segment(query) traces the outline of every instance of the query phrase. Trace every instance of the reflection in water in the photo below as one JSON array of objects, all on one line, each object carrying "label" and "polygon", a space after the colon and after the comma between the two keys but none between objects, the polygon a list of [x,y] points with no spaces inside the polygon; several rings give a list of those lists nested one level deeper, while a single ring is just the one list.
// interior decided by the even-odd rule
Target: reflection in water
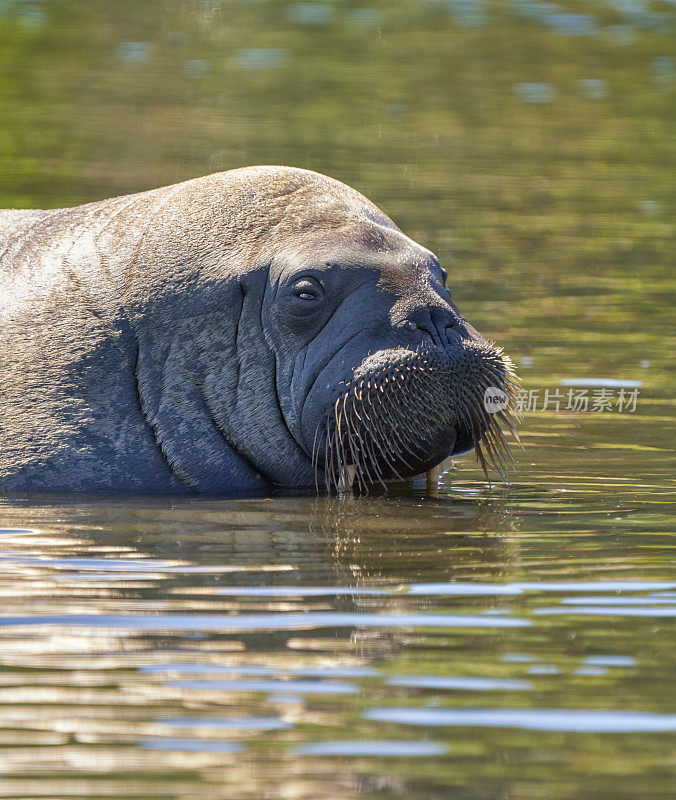
[{"label": "reflection in water", "polygon": [[[511,787],[526,779],[542,798],[551,796],[552,781],[581,786],[592,780],[615,791],[614,772],[621,763],[632,793],[668,791],[658,767],[670,751],[676,716],[664,701],[674,644],[660,616],[613,620],[612,627],[587,611],[676,612],[676,578],[658,556],[670,536],[657,526],[658,549],[647,547],[652,533],[626,525],[615,550],[607,546],[609,530],[616,530],[614,506],[629,506],[627,493],[608,498],[594,490],[595,482],[577,478],[564,496],[546,479],[467,499],[462,485],[443,484],[438,499],[399,486],[387,497],[202,499],[6,498],[0,511],[1,664],[0,765],[16,796],[27,796],[35,785],[56,797],[97,796],[102,782],[108,794],[123,797],[260,797],[284,787],[294,796],[344,798],[390,796],[436,797],[434,787],[464,785],[472,798],[483,784],[475,764],[490,765],[498,786]],[[651,520],[667,495],[624,487]],[[341,759],[341,780],[335,781],[334,759]]]}]

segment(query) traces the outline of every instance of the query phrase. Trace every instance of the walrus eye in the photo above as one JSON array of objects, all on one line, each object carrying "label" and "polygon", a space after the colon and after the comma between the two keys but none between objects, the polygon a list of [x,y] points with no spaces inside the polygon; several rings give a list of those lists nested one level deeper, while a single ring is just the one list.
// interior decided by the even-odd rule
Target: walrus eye
[{"label": "walrus eye", "polygon": [[296,318],[303,318],[308,319],[314,316],[319,310],[323,308],[323,301],[325,296],[323,287],[317,280],[310,276],[306,276],[296,280],[286,291],[287,307],[291,315]]},{"label": "walrus eye", "polygon": [[323,297],[323,288],[316,280],[305,278],[296,282],[293,286],[292,291],[295,297],[303,301],[310,302],[321,300]]}]

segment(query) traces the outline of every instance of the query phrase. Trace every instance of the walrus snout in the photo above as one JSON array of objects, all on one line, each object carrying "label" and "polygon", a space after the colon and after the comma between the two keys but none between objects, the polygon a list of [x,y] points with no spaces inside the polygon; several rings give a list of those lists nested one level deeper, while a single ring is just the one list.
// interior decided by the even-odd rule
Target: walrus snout
[{"label": "walrus snout", "polygon": [[[449,456],[475,448],[484,470],[488,464],[480,446],[484,445],[491,466],[502,475],[510,457],[501,424],[514,434],[514,375],[511,362],[500,350],[483,341],[468,339],[451,349],[435,346],[424,346],[413,349],[402,347],[381,350],[367,357],[354,371],[353,376],[318,428],[313,459],[317,467],[323,469],[326,488],[339,487],[345,465],[354,465],[356,483],[362,487],[394,478],[407,478],[432,468]],[[484,407],[484,395],[491,386],[499,389],[507,398],[505,407],[497,411]]]}]

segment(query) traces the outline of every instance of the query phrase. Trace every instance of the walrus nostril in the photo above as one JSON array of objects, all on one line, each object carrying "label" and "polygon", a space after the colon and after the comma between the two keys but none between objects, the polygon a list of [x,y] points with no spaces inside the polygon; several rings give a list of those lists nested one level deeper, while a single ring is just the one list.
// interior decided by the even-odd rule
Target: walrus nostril
[{"label": "walrus nostril", "polygon": [[431,319],[437,330],[442,336],[448,331],[457,329],[458,327],[459,321],[455,314],[449,310],[445,309],[434,309],[431,314]]},{"label": "walrus nostril", "polygon": [[426,333],[437,347],[446,343],[450,334],[461,333],[461,320],[449,309],[437,307],[423,307],[416,310],[408,315],[408,319],[403,323],[402,327],[407,330],[417,330]]}]

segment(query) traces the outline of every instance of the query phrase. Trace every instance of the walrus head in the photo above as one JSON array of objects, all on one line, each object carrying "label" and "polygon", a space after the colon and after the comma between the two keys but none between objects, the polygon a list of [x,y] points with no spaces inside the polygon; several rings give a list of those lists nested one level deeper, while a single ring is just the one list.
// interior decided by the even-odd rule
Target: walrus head
[{"label": "walrus head", "polygon": [[[371,202],[347,185],[310,171],[280,167],[255,167],[214,175],[119,201],[113,224],[109,205],[105,225],[97,236],[97,252],[116,248],[117,271],[106,264],[124,301],[124,312],[110,311],[136,372],[141,409],[169,468],[189,488],[208,492],[270,485],[336,487],[344,467],[353,466],[359,486],[424,472],[450,456],[475,448],[482,463],[504,470],[509,456],[500,424],[512,431],[512,369],[510,361],[461,316],[446,287],[446,274],[435,255],[409,238]],[[488,389],[505,399],[495,413],[489,413],[483,400]]]},{"label": "walrus head", "polygon": [[[435,255],[403,234],[379,209],[350,188],[314,173],[293,174],[303,182],[289,200],[284,222],[291,222],[293,232],[271,259],[268,294],[263,305],[263,325],[275,355],[277,394],[284,421],[299,448],[312,459],[319,481],[331,488],[339,485],[344,468],[351,465],[360,486],[417,475],[453,455],[475,449],[485,471],[488,462],[503,475],[510,457],[500,423],[513,433],[513,367],[502,351],[485,340],[460,314],[446,287],[447,274]],[[485,402],[486,392],[495,394],[504,401],[494,408]]]}]

